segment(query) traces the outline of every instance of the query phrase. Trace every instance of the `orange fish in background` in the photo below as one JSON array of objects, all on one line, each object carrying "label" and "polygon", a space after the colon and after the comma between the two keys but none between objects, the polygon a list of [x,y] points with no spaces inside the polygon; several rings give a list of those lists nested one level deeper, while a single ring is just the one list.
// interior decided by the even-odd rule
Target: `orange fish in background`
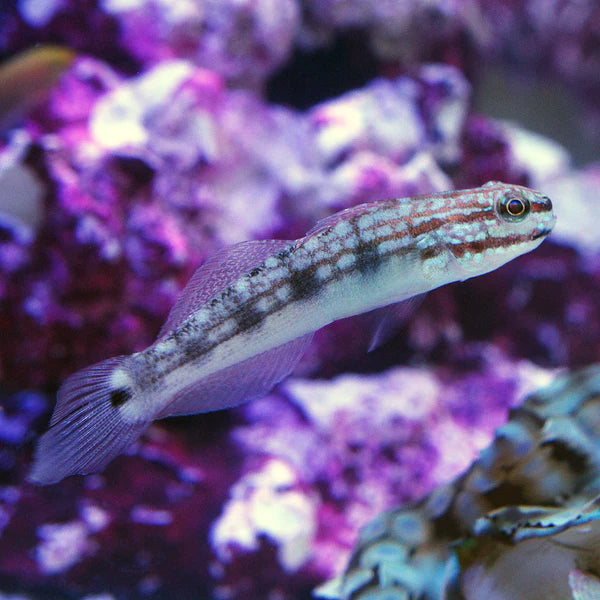
[{"label": "orange fish in background", "polygon": [[2,63],[0,67],[0,132],[5,131],[15,126],[30,110],[46,101],[49,95],[61,76],[73,63],[76,53],[71,49],[56,45],[40,45],[24,51]]}]

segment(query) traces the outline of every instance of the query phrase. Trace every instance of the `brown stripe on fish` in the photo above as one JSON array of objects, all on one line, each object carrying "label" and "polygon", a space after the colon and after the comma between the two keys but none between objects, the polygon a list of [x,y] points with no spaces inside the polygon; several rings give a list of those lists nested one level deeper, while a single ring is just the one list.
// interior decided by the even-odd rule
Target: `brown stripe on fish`
[{"label": "brown stripe on fish", "polygon": [[[223,321],[233,315],[238,325],[236,329],[209,343],[188,345],[185,354],[187,359],[194,359],[211,350],[217,345],[245,331],[279,310],[291,302],[303,300],[316,293],[324,286],[343,275],[358,269],[361,274],[375,271],[387,258],[393,255],[399,256],[408,254],[412,248],[381,251],[378,246],[386,241],[397,240],[408,236],[407,230],[375,238],[369,242],[359,241],[356,249],[344,249],[325,258],[311,262],[310,266],[300,270],[292,270],[285,265],[288,270],[288,275],[273,283],[269,289],[253,296],[254,304],[263,299],[273,298],[270,309],[265,311],[255,310],[255,318],[248,318],[242,310],[230,315],[229,311],[223,317]],[[355,256],[355,262],[347,267],[334,269],[333,267],[343,256]],[[326,265],[332,266],[332,275],[321,279],[316,276],[318,268]],[[277,292],[288,285],[291,289],[291,296],[289,300],[283,301],[277,299]],[[434,246],[424,250],[424,257],[433,258],[443,251]],[[219,320],[203,328],[203,333],[208,336],[223,322]],[[231,296],[232,291],[228,289],[223,291],[220,297],[224,299]],[[171,338],[177,333],[173,331]]]},{"label": "brown stripe on fish", "polygon": [[[345,248],[319,260],[313,259],[319,251],[307,252],[311,264],[303,269],[291,270],[286,262],[294,253],[291,249],[277,255],[288,274],[277,281],[273,281],[268,289],[253,296],[254,304],[264,299],[272,299],[267,310],[253,309],[252,313],[239,310],[224,317],[233,316],[238,326],[233,330],[204,344],[193,344],[185,354],[187,359],[193,359],[212,350],[215,346],[255,326],[290,302],[301,301],[316,293],[324,286],[343,275],[356,270],[363,275],[375,272],[379,266],[391,256],[407,255],[413,247],[381,249],[381,245],[389,241],[399,241],[405,238],[414,238],[433,231],[448,223],[468,224],[490,217],[491,207],[483,208],[470,197],[469,201],[464,201],[462,207],[453,206],[435,211],[436,217],[431,218],[416,226],[411,226],[411,222],[425,217],[430,210],[413,213],[409,216],[372,223],[361,228],[358,222],[365,214],[356,215],[349,223],[352,228],[351,233],[327,241],[343,241],[353,237],[358,241],[353,248]],[[526,237],[510,235],[502,238],[488,238],[482,241],[465,242],[448,245],[458,259],[469,253],[482,253],[485,249],[509,246],[520,241],[527,241]],[[420,251],[421,260],[427,261],[435,258],[444,252],[444,248],[434,244]],[[283,301],[278,299],[276,293],[287,285],[292,289],[289,300]],[[343,256],[353,256],[356,260],[343,269],[335,265]],[[317,277],[318,269],[326,265],[331,266],[331,274],[327,277]],[[222,324],[220,320],[204,328],[204,334],[209,335]],[[388,225],[392,230],[391,234],[377,236],[377,230],[383,225]],[[444,194],[445,198],[465,198],[459,193]],[[231,297],[231,290],[224,290],[222,298]],[[326,230],[318,236],[331,235],[331,230]],[[395,209],[393,200],[385,210]],[[373,237],[369,240],[362,239],[370,233]],[[302,248],[302,242],[292,249]],[[258,273],[258,269],[254,269],[254,278]],[[259,270],[268,271],[262,265]],[[492,188],[488,193],[494,194]]]},{"label": "brown stripe on fish", "polygon": [[490,208],[487,209],[474,211],[467,213],[460,212],[452,215],[445,216],[441,212],[441,216],[426,220],[421,224],[417,226],[412,225],[410,219],[408,222],[408,229],[411,235],[415,238],[426,233],[436,230],[447,224],[452,223],[466,224],[478,221],[490,215]]},{"label": "brown stripe on fish", "polygon": [[385,257],[386,256],[379,251],[378,246],[380,242],[376,237],[375,239],[367,242],[367,241],[360,240],[354,252],[356,257],[356,267],[361,274],[365,275],[374,272],[381,264]]},{"label": "brown stripe on fish", "polygon": [[442,254],[446,249],[437,245],[432,245],[422,250],[420,254],[421,259],[424,261],[430,260],[435,258]]},{"label": "brown stripe on fish", "polygon": [[474,254],[480,254],[489,249],[497,249],[510,247],[520,243],[524,243],[531,240],[531,235],[521,235],[513,234],[502,237],[488,237],[484,240],[473,241],[469,242],[464,242],[456,244],[449,243],[448,245],[451,251],[456,258],[462,258],[469,253]]},{"label": "brown stripe on fish", "polygon": [[535,200],[530,203],[532,212],[544,212],[551,213],[553,209],[552,203],[548,197],[544,197],[544,202],[535,201]]}]

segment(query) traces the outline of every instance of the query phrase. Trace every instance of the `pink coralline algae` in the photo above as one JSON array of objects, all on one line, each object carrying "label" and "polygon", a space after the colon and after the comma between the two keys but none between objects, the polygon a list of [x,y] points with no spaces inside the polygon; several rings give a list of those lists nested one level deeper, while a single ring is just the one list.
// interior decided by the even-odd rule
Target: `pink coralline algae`
[{"label": "pink coralline algae", "polygon": [[[433,373],[425,368],[397,368],[372,376],[342,375],[330,381],[290,380],[281,386],[281,397],[270,397],[253,403],[242,409],[249,424],[233,429],[232,438],[243,451],[248,466],[255,465],[260,457],[283,460],[308,489],[307,500],[318,490],[319,517],[315,545],[310,556],[311,567],[323,571],[339,565],[353,539],[354,528],[365,523],[369,516],[399,502],[414,500],[464,470],[491,439],[494,429],[505,421],[507,412],[527,393],[550,380],[552,374],[527,362],[513,363],[489,348],[482,348],[473,354],[480,362],[478,370],[453,378],[443,371]],[[244,553],[243,530],[239,531],[238,551]],[[272,536],[275,540],[286,531],[284,523]]]},{"label": "pink coralline algae", "polygon": [[230,490],[231,498],[223,505],[223,512],[214,524],[211,531],[211,544],[220,562],[227,565],[237,553],[258,550],[260,537],[265,536],[277,543],[279,564],[286,572],[293,573],[305,564],[311,555],[316,532],[318,503],[316,494],[306,493],[299,484],[299,478],[292,466],[280,459],[273,459],[265,462],[259,470],[246,473]]},{"label": "pink coralline algae", "polygon": [[[527,392],[547,382],[556,369],[588,364],[600,357],[599,162],[570,164],[579,151],[531,132],[526,126],[489,117],[481,103],[481,82],[492,66],[508,67],[525,81],[536,75],[568,83],[576,99],[566,113],[586,116],[583,134],[562,139],[598,141],[598,12],[593,2],[567,3],[417,2],[228,0],[223,2],[142,0],[22,1],[0,7],[0,47],[4,58],[38,42],[60,43],[79,53],[44,104],[35,107],[14,127],[0,133],[0,592],[27,597],[122,598],[308,599],[314,586],[343,570],[360,526],[385,509],[420,498],[467,467]],[[162,421],[100,475],[72,478],[41,489],[25,482],[35,438],[44,430],[60,383],[75,370],[108,357],[137,351],[153,341],[175,299],[197,266],[221,247],[248,239],[299,238],[324,216],[362,202],[483,184],[491,178],[536,187],[551,197],[559,219],[554,233],[539,249],[490,274],[432,292],[370,353],[372,315],[341,321],[319,331],[293,377],[266,398],[232,411]],[[546,103],[539,101],[534,112],[545,115]]]},{"label": "pink coralline algae", "polygon": [[481,71],[481,59],[500,64],[518,64],[520,69],[532,72],[538,69],[552,71],[585,94],[591,92],[597,101],[600,83],[599,72],[600,57],[597,46],[600,17],[597,5],[593,0],[586,0],[577,3],[543,2],[536,0],[502,3],[487,0],[430,2],[421,0],[413,2],[379,2],[375,0],[306,0],[307,13],[317,22],[314,28],[322,35],[353,29],[361,29],[367,32],[370,49],[384,61],[399,61],[405,65],[436,60],[461,65],[468,71]]},{"label": "pink coralline algae", "polygon": [[[300,22],[300,7],[297,0],[227,0],[219,2],[193,1],[187,0],[173,4],[157,0],[143,0],[134,2],[118,0],[104,0],[102,4],[107,13],[113,15],[118,20],[123,45],[137,58],[146,64],[152,64],[173,58],[183,58],[191,60],[200,66],[209,68],[229,81],[251,85],[259,83],[289,56]],[[144,36],[139,35],[140,30],[144,30]]]}]

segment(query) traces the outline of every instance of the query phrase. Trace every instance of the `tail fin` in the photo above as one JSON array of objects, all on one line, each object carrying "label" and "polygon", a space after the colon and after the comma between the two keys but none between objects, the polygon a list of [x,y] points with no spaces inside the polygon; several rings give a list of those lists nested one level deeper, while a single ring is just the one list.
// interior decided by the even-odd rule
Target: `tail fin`
[{"label": "tail fin", "polygon": [[70,475],[101,471],[114,458],[129,446],[150,424],[151,420],[132,421],[123,418],[121,406],[132,400],[134,392],[123,365],[126,356],[112,358],[84,369],[69,377],[59,389],[57,403],[47,432],[38,441],[32,470],[29,476],[29,480],[42,484],[55,483]]}]

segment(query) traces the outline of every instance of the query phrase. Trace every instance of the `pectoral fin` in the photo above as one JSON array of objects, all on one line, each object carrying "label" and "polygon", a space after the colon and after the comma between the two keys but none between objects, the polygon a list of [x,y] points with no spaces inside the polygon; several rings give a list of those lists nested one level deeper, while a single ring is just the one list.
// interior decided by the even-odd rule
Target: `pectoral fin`
[{"label": "pectoral fin", "polygon": [[372,333],[370,344],[369,342],[368,353],[373,351],[394,337],[406,321],[421,304],[426,294],[420,294],[403,301],[371,311],[367,316],[369,320]]}]

